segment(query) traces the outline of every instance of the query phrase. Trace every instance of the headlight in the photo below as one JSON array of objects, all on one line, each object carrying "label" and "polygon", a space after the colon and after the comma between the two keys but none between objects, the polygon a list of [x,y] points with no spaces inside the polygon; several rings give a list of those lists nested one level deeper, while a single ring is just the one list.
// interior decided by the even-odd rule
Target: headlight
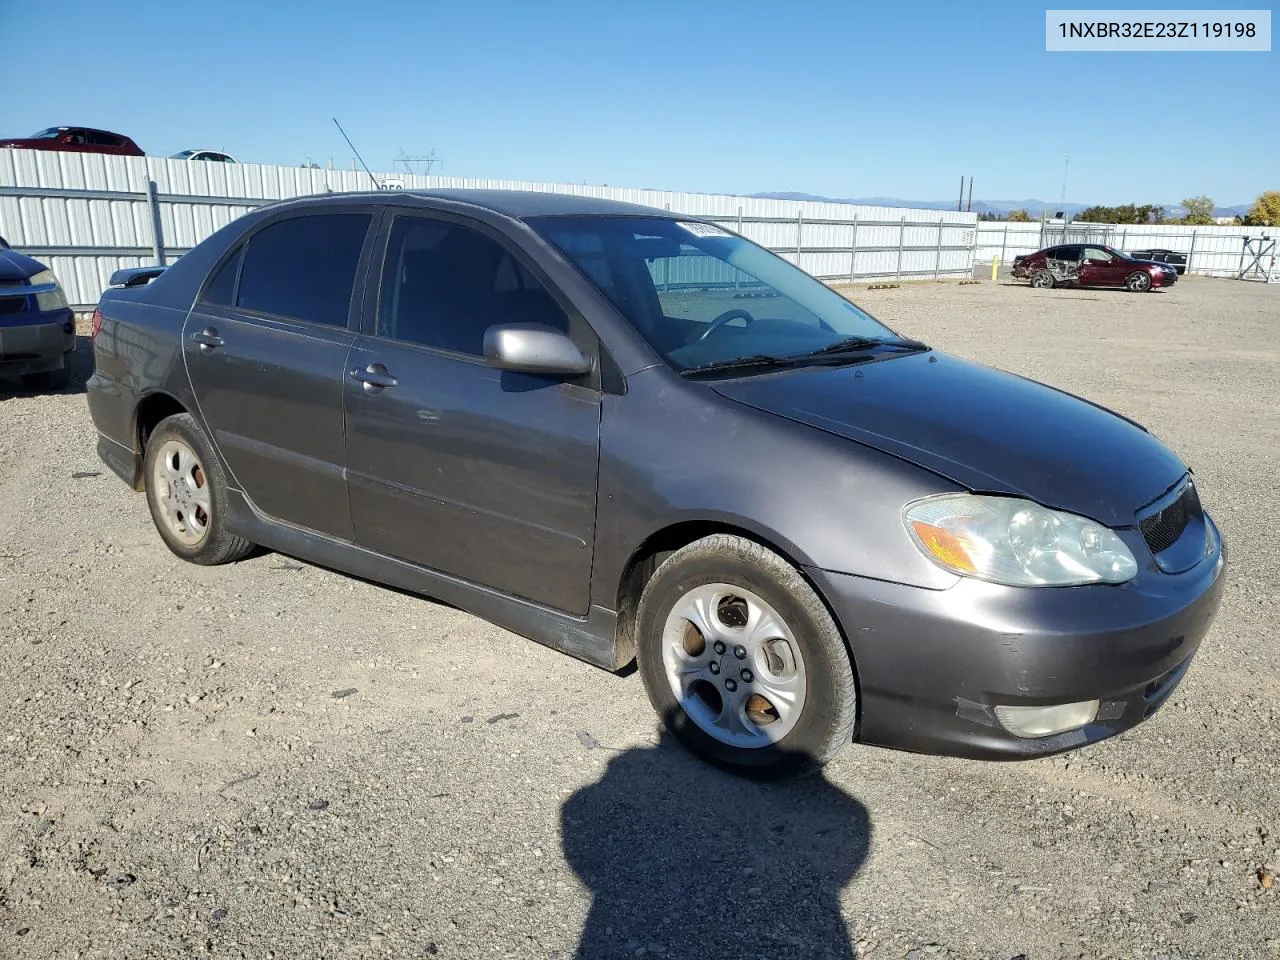
[{"label": "headlight", "polygon": [[66,308],[68,304],[64,293],[52,271],[44,270],[31,277],[28,282],[34,286],[53,284],[54,290],[44,293],[36,293],[37,307],[42,311],[47,311]]},{"label": "headlight", "polygon": [[943,568],[960,575],[996,583],[1019,586],[1061,586],[1094,583],[1122,583],[1135,577],[1138,566],[1130,550],[1112,530],[1091,520],[1044,507],[1025,499],[965,494],[954,494],[919,501],[909,506],[903,516],[909,532],[924,554]]}]

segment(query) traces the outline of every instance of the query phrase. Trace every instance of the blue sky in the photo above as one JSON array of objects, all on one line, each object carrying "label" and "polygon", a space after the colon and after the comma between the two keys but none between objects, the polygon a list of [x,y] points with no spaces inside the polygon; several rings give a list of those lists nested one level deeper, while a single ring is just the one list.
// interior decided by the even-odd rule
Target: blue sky
[{"label": "blue sky", "polygon": [[[1206,192],[1221,205],[1249,202],[1263,189],[1280,189],[1277,53],[1045,53],[1044,5],[1031,3],[689,2],[415,2],[192,0],[0,0],[7,94],[0,99],[0,135],[17,136],[60,123],[95,125],[129,134],[149,153],[166,154],[194,145],[222,147],[246,161],[299,164],[307,158],[349,166],[351,154],[329,118],[337,115],[374,170],[389,170],[397,153],[439,153],[442,174],[598,183],[709,192],[797,191],[836,196],[942,199],[956,194],[961,174],[975,176],[975,198],[1055,200],[1060,194],[1064,155],[1071,155],[1067,200],[1108,203],[1171,202]],[[26,32],[39,42],[11,43]]]}]

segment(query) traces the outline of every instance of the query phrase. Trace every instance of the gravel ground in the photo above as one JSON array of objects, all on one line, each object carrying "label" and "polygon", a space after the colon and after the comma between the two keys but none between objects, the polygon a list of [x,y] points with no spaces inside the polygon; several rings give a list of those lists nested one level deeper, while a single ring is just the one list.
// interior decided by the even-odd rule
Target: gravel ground
[{"label": "gravel ground", "polygon": [[[1280,644],[1275,633],[1280,548],[1272,505],[1277,484],[1280,287],[1190,278],[1168,292],[1036,291],[1008,284],[928,284],[854,293],[867,308],[939,347],[1076,391],[1144,422],[1188,459],[1232,549],[1231,579],[1221,614],[1187,678],[1163,712],[1130,734],[1061,758],[999,765],[852,748],[822,774],[786,786],[746,783],[701,766],[659,735],[638,678],[592,669],[457,611],[269,553],[217,570],[184,565],[162,548],[144,504],[97,461],[83,394],[0,395],[0,955],[7,958],[224,956],[260,958],[455,957],[931,958],[1280,957]],[[79,383],[90,362],[82,342]]]}]

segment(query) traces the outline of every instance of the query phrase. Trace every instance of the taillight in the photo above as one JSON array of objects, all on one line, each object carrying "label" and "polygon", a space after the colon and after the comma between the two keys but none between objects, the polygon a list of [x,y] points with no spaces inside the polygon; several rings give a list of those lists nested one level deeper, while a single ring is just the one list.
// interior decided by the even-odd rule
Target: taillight
[{"label": "taillight", "polygon": [[95,307],[92,317],[92,325],[91,334],[94,339],[100,332],[102,326],[103,318],[101,311],[99,307]]}]

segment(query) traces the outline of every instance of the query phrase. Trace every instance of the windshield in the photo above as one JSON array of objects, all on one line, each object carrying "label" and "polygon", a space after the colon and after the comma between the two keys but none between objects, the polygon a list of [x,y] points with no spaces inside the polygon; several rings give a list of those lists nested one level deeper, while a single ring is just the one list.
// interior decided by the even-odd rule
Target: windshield
[{"label": "windshield", "polygon": [[61,127],[55,127],[42,130],[32,135],[29,139],[55,139],[67,128]]},{"label": "windshield", "polygon": [[658,218],[593,216],[531,218],[530,225],[574,263],[675,370],[685,371],[752,357],[797,357],[855,338],[897,341],[897,334],[805,272],[751,242],[707,224]]}]

